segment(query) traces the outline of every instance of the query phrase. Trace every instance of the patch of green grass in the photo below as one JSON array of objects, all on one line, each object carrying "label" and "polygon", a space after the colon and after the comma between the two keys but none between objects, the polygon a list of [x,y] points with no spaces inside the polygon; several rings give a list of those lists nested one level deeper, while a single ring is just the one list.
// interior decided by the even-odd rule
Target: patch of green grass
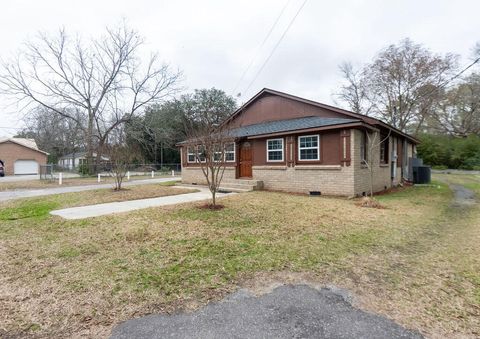
[{"label": "patch of green grass", "polygon": [[161,186],[176,186],[178,183],[178,181],[166,181],[168,182],[162,182],[158,184]]},{"label": "patch of green grass", "polygon": [[58,252],[57,257],[60,258],[73,258],[78,257],[81,253],[81,252],[78,248],[70,247],[66,247],[64,248]]},{"label": "patch of green grass", "polygon": [[10,220],[15,220],[33,218],[39,218],[46,217],[50,211],[55,209],[59,204],[55,201],[29,200],[25,201],[22,201],[13,207],[4,208],[0,210],[0,219],[5,221]]},{"label": "patch of green grass", "polygon": [[410,201],[417,203],[423,203],[428,196],[433,196],[437,197],[440,195],[447,197],[451,196],[451,192],[446,184],[438,181],[433,180],[430,185],[426,186],[418,186],[406,187],[398,191],[383,195],[375,196],[380,201],[395,201],[399,199],[407,199]]}]

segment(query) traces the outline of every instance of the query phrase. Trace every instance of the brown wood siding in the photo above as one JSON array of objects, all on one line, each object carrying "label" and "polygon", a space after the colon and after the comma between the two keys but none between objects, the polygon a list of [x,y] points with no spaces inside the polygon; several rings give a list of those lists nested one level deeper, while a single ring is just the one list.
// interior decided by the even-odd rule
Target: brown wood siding
[{"label": "brown wood siding", "polygon": [[[253,165],[256,166],[268,165],[275,166],[284,166],[288,163],[311,165],[316,165],[320,164],[327,165],[340,165],[342,153],[340,130],[317,133],[297,134],[292,136],[276,137],[275,138],[284,138],[284,161],[280,162],[267,162],[267,140],[272,138],[255,139],[251,140],[253,148]],[[298,161],[298,137],[306,135],[320,135],[320,161]],[[292,161],[291,161],[289,144],[292,144],[292,148],[293,154]],[[349,160],[349,143],[348,141],[347,150],[348,158]]]},{"label": "brown wood siding", "polygon": [[[273,137],[271,138],[253,139],[249,141],[251,142],[253,147],[253,166],[265,165],[280,166],[285,166],[287,157],[286,146],[286,137]],[[280,161],[270,162],[267,161],[267,139],[283,139],[284,151],[284,161],[278,162]]]},{"label": "brown wood siding", "polygon": [[[299,134],[295,136],[295,160],[296,164],[306,165],[310,164],[314,165],[318,164],[327,165],[341,165],[340,129],[333,131],[328,131],[321,133]],[[315,135],[316,134],[320,134],[320,161],[300,161],[298,153],[298,137],[301,136]]]},{"label": "brown wood siding", "polygon": [[309,116],[316,116],[338,118],[351,118],[344,115],[301,102],[279,96],[269,95],[265,95],[247,107],[246,110],[237,115],[228,125],[233,128],[271,121],[291,119]]}]

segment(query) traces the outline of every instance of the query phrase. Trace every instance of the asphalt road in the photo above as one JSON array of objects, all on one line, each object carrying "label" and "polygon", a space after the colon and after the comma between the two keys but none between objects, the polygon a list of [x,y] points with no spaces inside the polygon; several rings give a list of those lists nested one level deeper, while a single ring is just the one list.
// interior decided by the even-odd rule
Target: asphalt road
[{"label": "asphalt road", "polygon": [[242,289],[218,303],[212,303],[195,312],[170,315],[152,315],[124,322],[113,329],[111,339],[129,338],[383,338],[423,338],[418,332],[409,331],[384,317],[366,312],[353,307],[343,293],[327,289],[318,290],[305,285],[287,285],[275,289],[270,293],[256,297]]}]

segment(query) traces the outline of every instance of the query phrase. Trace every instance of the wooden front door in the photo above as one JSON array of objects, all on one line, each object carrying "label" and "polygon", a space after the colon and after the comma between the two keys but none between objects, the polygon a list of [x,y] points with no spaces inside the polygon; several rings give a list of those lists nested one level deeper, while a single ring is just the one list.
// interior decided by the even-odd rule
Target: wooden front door
[{"label": "wooden front door", "polygon": [[250,142],[245,142],[240,145],[239,168],[239,177],[247,177],[251,178],[252,176],[252,148]]}]

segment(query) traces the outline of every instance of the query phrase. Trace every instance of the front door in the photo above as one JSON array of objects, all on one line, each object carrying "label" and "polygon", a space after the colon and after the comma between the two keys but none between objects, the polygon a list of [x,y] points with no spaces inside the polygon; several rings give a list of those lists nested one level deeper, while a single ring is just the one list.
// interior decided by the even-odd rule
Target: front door
[{"label": "front door", "polygon": [[245,142],[240,145],[239,170],[239,177],[247,177],[251,178],[252,176],[252,148],[250,142]]}]

